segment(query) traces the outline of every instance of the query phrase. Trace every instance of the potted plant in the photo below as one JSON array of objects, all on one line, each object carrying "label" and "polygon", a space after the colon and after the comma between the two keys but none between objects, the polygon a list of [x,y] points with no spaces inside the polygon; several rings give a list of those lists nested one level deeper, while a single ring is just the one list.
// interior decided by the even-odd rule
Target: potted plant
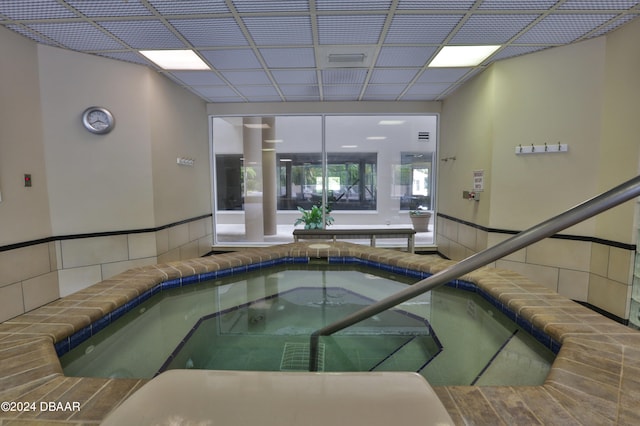
[{"label": "potted plant", "polygon": [[422,206],[418,206],[417,210],[410,210],[409,214],[413,227],[416,232],[425,232],[429,231],[429,222],[431,218],[432,213]]},{"label": "potted plant", "polygon": [[[303,215],[295,221],[294,226],[304,223],[304,229],[323,229],[323,212],[321,207],[317,205],[313,205],[310,210],[306,210],[298,205],[297,209]],[[334,220],[329,214],[331,210],[328,206],[325,209],[325,220],[324,224],[328,226],[332,224]]]}]

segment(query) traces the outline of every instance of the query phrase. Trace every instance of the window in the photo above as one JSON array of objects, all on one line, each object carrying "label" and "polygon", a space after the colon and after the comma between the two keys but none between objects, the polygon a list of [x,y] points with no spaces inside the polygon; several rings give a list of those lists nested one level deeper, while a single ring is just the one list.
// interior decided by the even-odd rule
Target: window
[{"label": "window", "polygon": [[[376,177],[377,153],[344,154],[336,153],[327,153],[327,200],[332,210],[376,210]],[[298,206],[308,209],[313,205],[321,204],[323,199],[323,183],[322,156],[318,154],[308,154],[287,153],[278,155],[279,173],[279,186],[278,210],[297,210]]]},{"label": "window", "polygon": [[[435,155],[436,116],[325,116],[212,117],[212,149],[214,157],[215,243],[283,242],[292,240],[293,223],[299,216],[298,208],[308,209],[326,201],[335,220],[333,227],[411,226],[408,211],[421,206],[432,210],[435,184],[433,162]],[[432,227],[429,235],[421,236],[433,242]]]},{"label": "window", "polygon": [[432,153],[418,152],[402,152],[401,157],[400,169],[399,173],[400,191],[402,193],[400,205],[401,210],[412,210],[421,207],[432,210],[431,197],[431,185]]}]

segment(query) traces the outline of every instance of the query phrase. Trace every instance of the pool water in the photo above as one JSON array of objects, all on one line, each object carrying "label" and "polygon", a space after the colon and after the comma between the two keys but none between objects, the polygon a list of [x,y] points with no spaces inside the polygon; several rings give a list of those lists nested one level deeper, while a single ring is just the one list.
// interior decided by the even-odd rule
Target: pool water
[{"label": "pool water", "polygon": [[[163,291],[140,305],[63,356],[61,360],[66,376],[149,378],[167,369],[184,368],[236,370],[301,371],[308,363],[309,333],[364,306],[398,291],[417,280],[367,267],[325,264],[321,267],[314,265],[287,265]],[[481,297],[467,291],[443,287],[413,299],[331,336],[320,338],[320,366],[322,371],[419,371],[434,385],[534,385],[543,383],[555,355],[499,312]]]},{"label": "pool water", "polygon": [[[225,370],[299,371],[309,371],[309,337],[312,332],[329,323],[336,321],[369,304],[373,301],[343,288],[329,287],[296,288],[269,298],[260,300],[220,313],[209,315],[198,322],[161,369],[190,368]],[[323,339],[320,354],[321,366],[320,371],[383,371],[392,357],[406,369],[417,371],[442,350],[426,319],[400,310],[390,310],[363,321],[333,336]],[[412,351],[406,349],[407,344],[412,346]]]}]

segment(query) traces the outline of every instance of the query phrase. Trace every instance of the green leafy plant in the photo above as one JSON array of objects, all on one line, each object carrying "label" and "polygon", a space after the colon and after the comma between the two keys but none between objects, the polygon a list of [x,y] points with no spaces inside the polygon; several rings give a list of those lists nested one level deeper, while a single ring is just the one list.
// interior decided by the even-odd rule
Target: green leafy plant
[{"label": "green leafy plant", "polygon": [[[323,216],[322,207],[315,205],[313,205],[310,210],[306,210],[298,205],[298,211],[303,215],[295,221],[294,226],[304,223],[304,229],[323,229]],[[329,207],[325,207],[325,225],[331,225],[334,221],[333,217],[329,216],[330,211],[331,211]]]}]

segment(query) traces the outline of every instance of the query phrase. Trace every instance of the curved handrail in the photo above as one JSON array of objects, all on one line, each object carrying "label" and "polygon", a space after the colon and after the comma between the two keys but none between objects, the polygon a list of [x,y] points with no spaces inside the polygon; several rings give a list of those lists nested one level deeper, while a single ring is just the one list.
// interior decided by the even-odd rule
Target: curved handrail
[{"label": "curved handrail", "polygon": [[521,232],[510,238],[496,245],[475,254],[421,281],[379,301],[357,311],[312,333],[310,340],[309,371],[317,371],[317,350],[319,337],[329,335],[334,333],[419,295],[438,287],[450,281],[541,240],[569,227],[625,202],[640,195],[640,175],[639,175],[550,219]]}]

